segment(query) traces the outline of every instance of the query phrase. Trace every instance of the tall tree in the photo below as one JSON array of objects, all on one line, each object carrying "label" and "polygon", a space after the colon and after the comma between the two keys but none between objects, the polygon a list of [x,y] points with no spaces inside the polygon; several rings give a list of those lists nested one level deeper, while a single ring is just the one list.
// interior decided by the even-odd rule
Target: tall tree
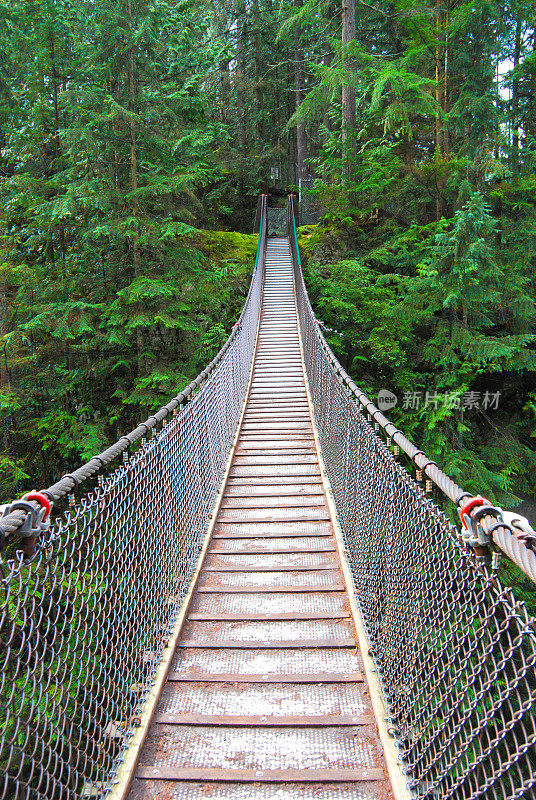
[{"label": "tall tree", "polygon": [[[306,166],[305,166],[307,146],[306,139],[306,127],[305,120],[299,112],[304,98],[305,83],[304,54],[301,43],[301,22],[297,21],[294,28],[294,48],[295,70],[295,87],[297,119],[296,126],[296,174],[299,191],[299,199],[302,200],[302,191],[306,176]],[[295,0],[298,7],[299,5],[299,0]]]}]

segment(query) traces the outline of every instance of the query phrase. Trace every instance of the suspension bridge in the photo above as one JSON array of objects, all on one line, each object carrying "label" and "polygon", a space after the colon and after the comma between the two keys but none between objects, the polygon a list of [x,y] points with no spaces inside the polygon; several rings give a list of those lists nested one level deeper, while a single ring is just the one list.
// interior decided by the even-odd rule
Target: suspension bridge
[{"label": "suspension bridge", "polygon": [[[257,212],[258,249],[250,290],[242,313],[223,349],[191,385],[128,435],[53,486],[6,505],[0,520],[1,558],[0,687],[0,800],[99,798],[112,800],[269,799],[390,800],[451,798],[499,800],[536,797],[536,624],[496,574],[499,558],[508,558],[536,582],[536,537],[524,521],[461,489],[378,410],[345,372],[329,348],[311,308],[303,280],[296,234],[297,204],[290,196],[283,236],[267,237],[280,223],[262,195]],[[461,525],[455,526],[443,510],[448,501],[458,511]]]}]

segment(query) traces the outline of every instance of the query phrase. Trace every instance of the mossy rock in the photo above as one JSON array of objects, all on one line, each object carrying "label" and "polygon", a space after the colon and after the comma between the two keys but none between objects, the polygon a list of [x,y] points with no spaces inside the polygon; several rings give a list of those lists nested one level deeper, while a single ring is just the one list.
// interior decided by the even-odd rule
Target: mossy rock
[{"label": "mossy rock", "polygon": [[221,261],[231,259],[237,262],[248,263],[255,259],[258,239],[257,235],[251,235],[234,232],[199,230],[188,238],[210,259]]}]

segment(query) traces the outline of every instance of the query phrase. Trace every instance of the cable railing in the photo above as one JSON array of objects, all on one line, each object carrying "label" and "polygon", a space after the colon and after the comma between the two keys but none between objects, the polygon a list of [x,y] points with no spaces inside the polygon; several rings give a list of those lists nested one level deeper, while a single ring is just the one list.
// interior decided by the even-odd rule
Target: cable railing
[{"label": "cable railing", "polygon": [[[186,389],[127,436],[45,491],[32,493],[5,508],[0,527],[4,546],[0,567],[0,796],[1,800],[64,800],[81,797],[104,797],[111,788],[124,753],[138,725],[157,670],[193,574],[224,473],[248,386],[260,312],[266,233],[266,196],[260,197],[258,213],[259,240],[255,268],[245,306],[225,345],[207,368]],[[50,520],[50,505],[67,494],[70,502]],[[123,463],[108,465],[122,453]]]},{"label": "cable railing", "polygon": [[[531,543],[500,521],[499,511],[482,499],[465,493],[398,430],[355,385],[329,348],[313,312],[303,280],[296,234],[294,199],[289,202],[288,229],[295,270],[296,291],[305,364],[322,455],[330,481],[349,565],[389,714],[388,725],[398,745],[402,766],[415,797],[424,799],[505,800],[536,797],[536,622],[509,589],[502,586],[487,558],[487,547],[500,547],[534,578]],[[433,484],[459,507],[464,525],[462,535],[427,493]],[[395,455],[401,449],[417,467],[417,477],[427,478],[424,486],[409,473]]]}]

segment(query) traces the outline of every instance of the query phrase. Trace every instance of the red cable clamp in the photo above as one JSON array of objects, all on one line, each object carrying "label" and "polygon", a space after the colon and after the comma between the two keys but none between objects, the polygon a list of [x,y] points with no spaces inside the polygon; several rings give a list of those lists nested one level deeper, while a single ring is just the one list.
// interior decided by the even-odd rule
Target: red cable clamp
[{"label": "red cable clamp", "polygon": [[25,498],[26,501],[30,501],[33,500],[39,502],[41,506],[46,510],[43,516],[43,522],[49,517],[51,511],[52,505],[50,500],[44,493],[36,491],[30,491]]},{"label": "red cable clamp", "polygon": [[466,516],[470,518],[470,512],[476,507],[486,505],[490,505],[490,502],[486,499],[479,495],[479,496],[469,498],[466,503],[463,504],[460,509],[459,512],[463,526],[468,530],[468,526],[464,518]]}]

